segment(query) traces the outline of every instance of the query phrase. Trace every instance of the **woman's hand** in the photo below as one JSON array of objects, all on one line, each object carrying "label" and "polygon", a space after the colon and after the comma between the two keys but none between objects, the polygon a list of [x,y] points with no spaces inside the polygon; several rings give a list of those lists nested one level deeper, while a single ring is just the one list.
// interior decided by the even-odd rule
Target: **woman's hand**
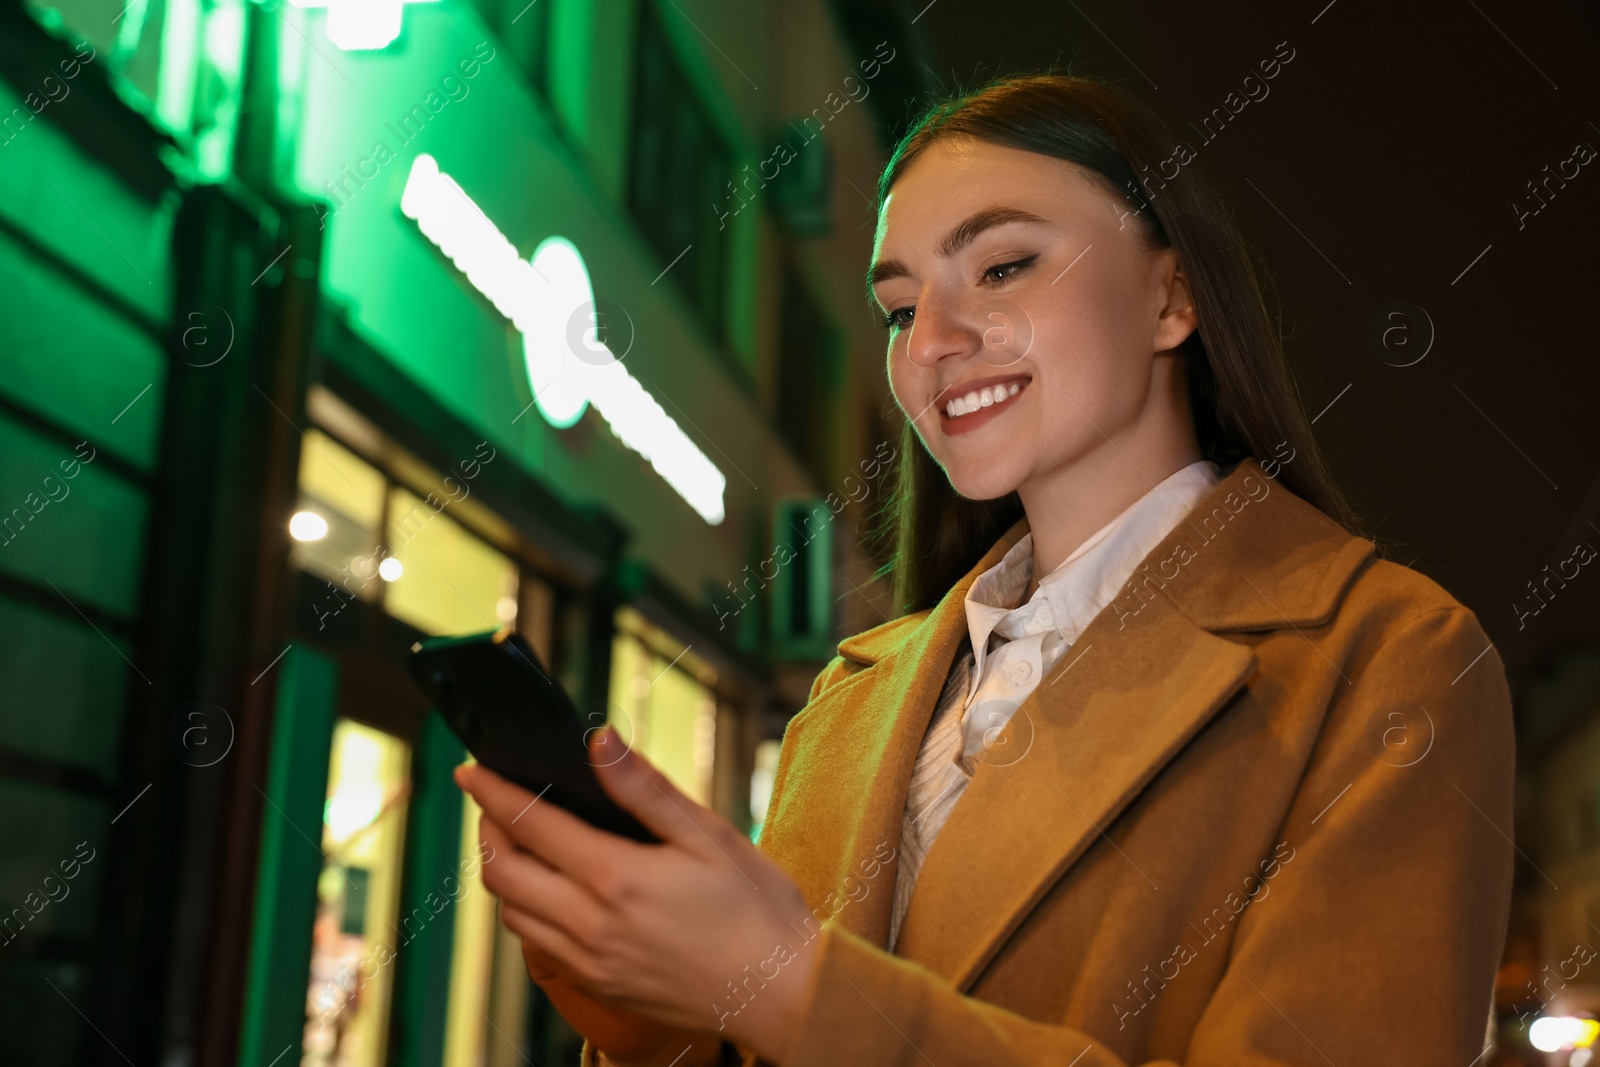
[{"label": "woman's hand", "polygon": [[600,1033],[615,1034],[615,1050],[597,1038],[595,1046],[624,1057],[630,1041],[639,1049],[657,1038],[636,1021],[639,1015],[679,1031],[707,1033],[728,1038],[781,1065],[795,1040],[814,962],[804,922],[812,917],[796,883],[730,823],[690,800],[608,729],[591,737],[590,756],[606,791],[662,840],[648,846],[600,830],[477,765],[458,767],[455,780],[484,808],[480,834],[494,857],[482,867],[485,885],[503,900],[502,921],[529,945],[540,965],[579,994],[568,1003]]},{"label": "woman's hand", "polygon": [[644,1064],[658,1058],[673,1063],[686,1047],[705,1037],[660,1023],[637,1012],[588,995],[555,972],[555,964],[541,953],[532,942],[522,941],[523,954],[529,975],[541,988],[564,1019],[595,1048],[606,1053],[607,1058],[619,1064]]}]

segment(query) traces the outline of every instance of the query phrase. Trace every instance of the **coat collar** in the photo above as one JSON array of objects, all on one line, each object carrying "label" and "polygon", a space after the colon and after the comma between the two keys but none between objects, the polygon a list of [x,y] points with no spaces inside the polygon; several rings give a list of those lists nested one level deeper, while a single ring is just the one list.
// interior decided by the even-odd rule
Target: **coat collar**
[{"label": "coat collar", "polygon": [[[1330,619],[1350,581],[1374,548],[1271,479],[1253,458],[1238,463],[1144,559],[1115,602],[1101,612],[1013,716],[978,768],[921,869],[895,950],[966,990],[1039,900],[1175,755],[1241,687],[1257,662],[1251,649],[1217,634],[1316,625]],[[896,863],[886,864],[873,891],[857,899],[847,890],[871,856],[898,847],[911,768],[950,664],[965,635],[964,598],[972,583],[1028,531],[1025,518],[1009,529],[936,605],[840,641],[839,652],[859,669],[827,688],[789,724],[790,760],[802,777],[778,795],[762,847],[793,874],[813,908],[846,892],[850,902],[836,909],[836,922],[880,947],[886,943]],[[1088,721],[1098,730],[1094,746],[1062,743],[1070,727]],[[1008,824],[1033,826],[1028,849],[994,828]]]},{"label": "coat collar", "polygon": [[[1119,620],[1125,612],[1136,614],[1152,592],[1164,585],[1167,596],[1196,625],[1215,633],[1274,629],[1286,626],[1318,625],[1330,618],[1342,597],[1346,581],[1374,547],[1371,542],[1351,535],[1320,511],[1277,484],[1252,457],[1237,463],[1141,564],[1109,611]],[[964,597],[978,577],[993,566],[1030,530],[1026,517],[1014,524],[933,609],[901,617],[841,640],[838,653],[862,665],[872,665],[906,642],[918,627],[939,627],[942,614],[953,607],[964,621]],[[1180,544],[1189,545],[1197,559],[1181,563]],[[1247,521],[1236,524],[1231,520],[1254,508]],[[1183,576],[1168,583],[1161,579],[1178,571]]]}]

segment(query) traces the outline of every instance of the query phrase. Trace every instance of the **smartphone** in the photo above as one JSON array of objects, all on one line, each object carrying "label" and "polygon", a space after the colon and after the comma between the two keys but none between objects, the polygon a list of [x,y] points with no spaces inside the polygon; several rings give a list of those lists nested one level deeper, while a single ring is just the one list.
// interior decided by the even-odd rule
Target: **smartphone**
[{"label": "smartphone", "polygon": [[411,675],[478,763],[537,795],[542,803],[554,803],[600,829],[642,842],[656,843],[659,839],[603,791],[587,747],[588,734],[605,723],[589,723],[521,636],[505,630],[464,636],[425,639],[413,646],[408,661]]}]

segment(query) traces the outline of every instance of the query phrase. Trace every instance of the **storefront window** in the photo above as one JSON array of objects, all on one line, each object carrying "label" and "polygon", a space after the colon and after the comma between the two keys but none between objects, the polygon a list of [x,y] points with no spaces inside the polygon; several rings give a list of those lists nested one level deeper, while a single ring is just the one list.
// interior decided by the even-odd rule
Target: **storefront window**
[{"label": "storefront window", "polygon": [[383,473],[318,429],[309,429],[301,451],[298,499],[290,520],[291,564],[333,584],[337,596],[375,601],[381,588],[377,571],[386,482]]},{"label": "storefront window", "polygon": [[[455,914],[446,1015],[443,1067],[495,1067],[541,1061],[529,1046],[526,1019],[531,985],[527,976],[519,939],[499,922],[496,898],[483,886],[482,865],[489,857],[480,846],[479,825],[481,809],[470,795],[464,795],[461,827],[460,892]],[[521,590],[523,610],[516,624],[542,661],[551,662],[553,590],[536,576],[528,575]]]},{"label": "storefront window", "polygon": [[381,605],[387,613],[429,634],[460,634],[490,630],[516,622],[518,573],[516,563],[467,530],[447,513],[453,501],[443,489],[420,497],[322,431],[308,430],[301,453],[298,501],[289,521],[292,565],[330,583],[329,603],[357,598]]},{"label": "storefront window", "polygon": [[481,846],[478,835],[481,808],[468,796],[463,806],[462,849],[460,860],[460,897],[456,906],[445,1018],[445,1033],[442,1067],[488,1067],[537,1062],[528,1040],[527,1015],[531,985],[526,972],[520,939],[499,921],[497,900],[483,884],[481,867],[492,855]]},{"label": "storefront window", "polygon": [[517,569],[514,563],[456,523],[442,510],[448,502],[436,496],[431,503],[401,488],[391,490],[387,543],[388,556],[378,567],[386,582],[384,607],[389,614],[427,633],[451,635],[491,630],[513,622],[516,614]]},{"label": "storefront window", "polygon": [[301,1064],[319,1067],[378,1067],[383,1064],[392,996],[395,954],[402,949],[407,935],[394,926],[400,895],[410,760],[409,747],[396,737],[345,718],[335,724],[321,847],[326,858],[318,883],[318,912],[313,931],[313,946]]},{"label": "storefront window", "polygon": [[610,720],[628,744],[657,765],[678,788],[701,804],[710,805],[716,707],[711,672],[680,643],[629,608],[619,610],[613,649]]},{"label": "storefront window", "polygon": [[461,895],[457,902],[449,983],[450,997],[447,1009],[444,1067],[474,1067],[483,1063],[486,1043],[486,1014],[490,996],[496,922],[495,901],[482,885],[481,860],[485,856],[478,843],[480,808],[469,795],[464,797],[459,874]]}]

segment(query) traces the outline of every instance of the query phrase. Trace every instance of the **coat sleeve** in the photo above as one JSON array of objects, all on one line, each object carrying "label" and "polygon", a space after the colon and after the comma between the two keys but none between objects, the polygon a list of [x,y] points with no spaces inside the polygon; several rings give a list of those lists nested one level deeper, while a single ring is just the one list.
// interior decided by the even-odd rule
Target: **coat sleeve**
[{"label": "coat sleeve", "polygon": [[[1282,826],[1281,837],[1296,854],[1273,883],[1272,898],[1242,911],[1229,961],[1179,1060],[1146,1060],[1147,1067],[1323,1067],[1327,1064],[1402,1063],[1416,1067],[1463,1067],[1482,1054],[1493,980],[1508,920],[1512,870],[1513,731],[1504,667],[1470,610],[1456,604],[1420,614],[1374,641],[1375,649],[1347,663],[1325,711],[1323,728]],[[1088,1032],[1033,1020],[958,992],[933,973],[830,924],[822,929],[799,1037],[784,1067],[1030,1066],[1131,1067]]]}]

